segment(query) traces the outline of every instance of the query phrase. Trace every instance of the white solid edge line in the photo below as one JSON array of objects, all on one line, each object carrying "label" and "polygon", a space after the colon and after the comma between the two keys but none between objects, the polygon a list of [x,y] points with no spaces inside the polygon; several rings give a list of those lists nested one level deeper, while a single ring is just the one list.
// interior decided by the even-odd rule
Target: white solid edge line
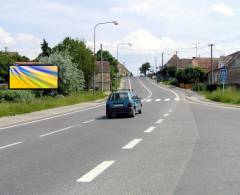
[{"label": "white solid edge line", "polygon": [[152,91],[148,88],[146,86],[138,77],[139,84],[140,83],[143,87],[144,88],[148,91],[148,96],[143,100],[150,98],[152,95]]},{"label": "white solid edge line", "polygon": [[156,127],[150,127],[143,132],[148,133],[149,133],[153,132]]},{"label": "white solid edge line", "polygon": [[40,138],[50,135],[64,131],[69,129],[73,127],[74,126],[69,126],[71,127],[67,127],[59,130],[54,131],[44,134],[43,134],[39,136]]},{"label": "white solid edge line", "polygon": [[23,143],[24,142],[15,142],[17,143],[8,144],[10,145],[1,146],[0,149],[4,149],[10,147]]},{"label": "white solid edge line", "polygon": [[90,119],[92,120],[84,121],[83,124],[87,124],[95,121],[95,119]]},{"label": "white solid edge line", "polygon": [[87,173],[77,180],[76,182],[90,182],[103,172],[108,168],[114,163],[116,162],[114,161],[103,161],[103,162]]},{"label": "white solid edge line", "polygon": [[163,122],[165,120],[163,119],[159,119],[159,120],[155,122],[158,124],[159,124]]},{"label": "white solid edge line", "polygon": [[31,121],[18,124],[4,127],[0,127],[0,130],[8,129],[16,127],[25,125],[34,123],[43,121],[51,119],[58,118],[64,116],[73,114],[89,110],[104,106],[106,104],[100,104],[100,105],[84,109],[75,111],[69,112],[62,114],[54,116],[41,119],[39,119]]},{"label": "white solid edge line", "polygon": [[142,141],[142,139],[135,139],[133,140],[123,147],[121,148],[124,149],[131,149],[135,147],[138,143]]},{"label": "white solid edge line", "polygon": [[170,91],[172,93],[176,96],[175,100],[178,101],[180,101],[179,95],[174,91],[170,89],[165,89],[167,88],[162,87],[159,85],[155,83],[149,79],[147,77],[147,80],[156,86],[166,91]]}]

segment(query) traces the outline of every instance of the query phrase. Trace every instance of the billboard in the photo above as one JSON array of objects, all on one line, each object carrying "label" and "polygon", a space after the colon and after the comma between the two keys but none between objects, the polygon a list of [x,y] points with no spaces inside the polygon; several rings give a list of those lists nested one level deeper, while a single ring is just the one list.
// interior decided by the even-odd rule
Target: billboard
[{"label": "billboard", "polygon": [[57,66],[47,65],[10,65],[9,68],[9,89],[57,89],[58,87],[58,68]]}]

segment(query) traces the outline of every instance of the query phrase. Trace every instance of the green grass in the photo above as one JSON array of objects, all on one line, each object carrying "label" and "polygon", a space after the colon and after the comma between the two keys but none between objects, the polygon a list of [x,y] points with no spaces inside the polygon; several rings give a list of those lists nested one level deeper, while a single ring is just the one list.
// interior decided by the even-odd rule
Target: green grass
[{"label": "green grass", "polygon": [[13,116],[17,114],[29,113],[31,112],[43,110],[53,108],[64,106],[71,105],[84,102],[92,101],[105,98],[107,96],[103,93],[99,92],[95,94],[95,96],[90,92],[82,92],[80,93],[72,94],[68,96],[61,98],[51,97],[37,98],[32,101],[29,103],[24,103],[4,102],[0,103],[0,117],[7,116]]},{"label": "green grass", "polygon": [[225,91],[223,95],[223,90],[221,89],[220,88],[212,92],[207,92],[205,91],[199,93],[203,95],[207,98],[214,101],[225,103],[235,104],[239,105],[240,103],[240,91],[234,88],[228,87]]}]

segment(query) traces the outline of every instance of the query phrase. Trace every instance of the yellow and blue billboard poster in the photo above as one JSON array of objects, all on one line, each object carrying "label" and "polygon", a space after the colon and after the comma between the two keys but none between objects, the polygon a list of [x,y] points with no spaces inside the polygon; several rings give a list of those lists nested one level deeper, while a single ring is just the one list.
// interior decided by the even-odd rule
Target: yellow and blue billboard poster
[{"label": "yellow and blue billboard poster", "polygon": [[57,66],[47,65],[13,65],[9,66],[9,89],[57,89],[58,87],[58,68]]}]

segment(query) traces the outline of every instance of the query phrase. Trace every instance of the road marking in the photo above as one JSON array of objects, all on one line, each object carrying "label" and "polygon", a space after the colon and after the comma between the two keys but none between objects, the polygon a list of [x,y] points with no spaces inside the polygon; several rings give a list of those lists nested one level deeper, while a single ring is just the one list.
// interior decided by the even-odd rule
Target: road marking
[{"label": "road marking", "polygon": [[161,124],[164,120],[165,119],[158,119],[160,120],[156,121],[157,124]]},{"label": "road marking", "polygon": [[83,122],[83,124],[87,124],[95,121],[95,119],[93,119]]},{"label": "road marking", "polygon": [[145,88],[148,92],[148,96],[144,99],[147,99],[151,97],[152,95],[152,91],[148,88],[147,88],[145,84],[144,86],[144,83],[138,78],[139,83],[144,87],[142,88]]},{"label": "road marking", "polygon": [[65,131],[73,127],[74,126],[69,126],[71,127],[67,127],[59,130],[54,131],[49,133],[43,134],[39,136],[40,138],[50,135],[64,131]]},{"label": "road marking", "polygon": [[163,100],[166,102],[169,102],[170,100],[171,99],[167,98]]},{"label": "road marking", "polygon": [[75,111],[69,112],[62,114],[54,116],[41,119],[34,120],[29,122],[26,122],[22,123],[9,126],[4,127],[0,127],[0,130],[3,130],[12,128],[25,125],[34,123],[43,121],[51,119],[58,118],[60,117],[69,115],[81,112],[86,111],[97,108],[104,106],[105,106],[105,102],[104,104],[100,104],[100,105],[84,109]]},{"label": "road marking", "polygon": [[180,101],[180,99],[178,98],[173,99],[176,101]]},{"label": "road marking", "polygon": [[161,99],[157,99],[154,101],[159,102],[161,101]]},{"label": "road marking", "polygon": [[121,148],[124,149],[131,149],[135,147],[138,143],[142,141],[142,139],[135,139],[133,140],[123,147]]},{"label": "road marking", "polygon": [[175,101],[180,101],[180,99],[177,93],[174,91],[173,90],[162,87],[159,85],[155,83],[149,79],[147,78],[148,81],[154,85],[166,91],[173,93],[176,97],[177,100]]},{"label": "road marking", "polygon": [[146,102],[151,102],[153,100],[151,99],[147,99]]},{"label": "road marking", "polygon": [[114,161],[103,161],[102,163],[97,166],[89,172],[84,175],[75,182],[90,182],[103,172],[108,168],[114,163],[116,162]]},{"label": "road marking", "polygon": [[129,86],[130,91],[132,88],[130,78],[128,76]]},{"label": "road marking", "polygon": [[169,113],[172,113],[172,110],[169,110]]},{"label": "road marking", "polygon": [[149,127],[148,129],[143,132],[147,133],[152,133],[156,127]]},{"label": "road marking", "polygon": [[8,144],[10,145],[1,146],[0,149],[3,149],[11,147],[22,143],[24,142],[15,142],[17,143]]},{"label": "road marking", "polygon": [[167,113],[163,115],[165,116],[163,117],[168,117],[170,115]]}]

